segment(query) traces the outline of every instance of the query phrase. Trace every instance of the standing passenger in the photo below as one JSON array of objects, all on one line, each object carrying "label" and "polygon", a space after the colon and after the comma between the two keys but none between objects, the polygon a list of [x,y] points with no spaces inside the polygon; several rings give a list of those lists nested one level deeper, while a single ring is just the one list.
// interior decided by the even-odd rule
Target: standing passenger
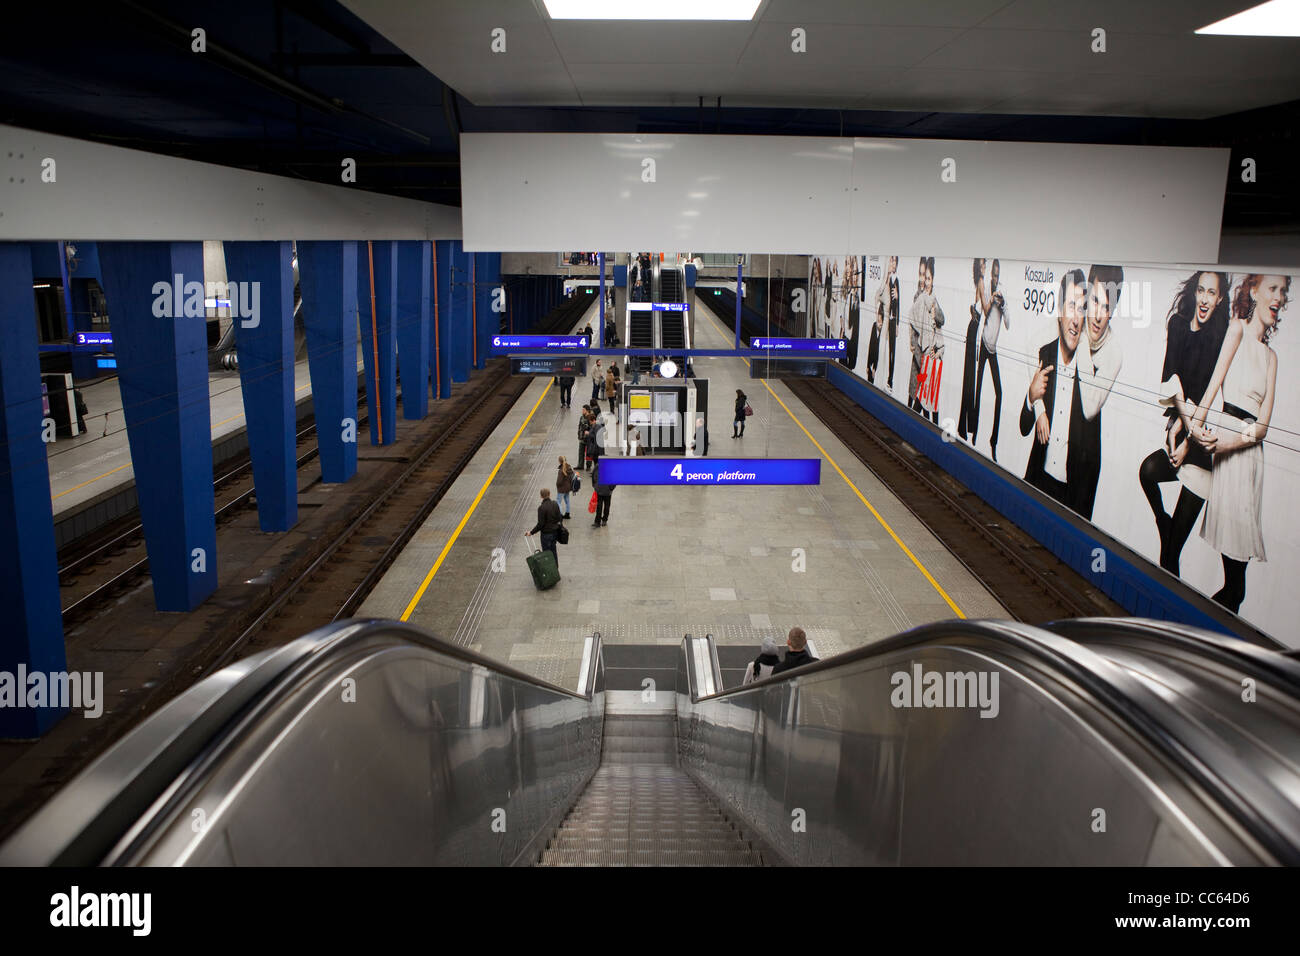
[{"label": "standing passenger", "polygon": [[743,437],[746,417],[747,397],[741,388],[736,390],[735,411],[735,415],[733,423],[733,438]]},{"label": "standing passenger", "polygon": [[540,494],[542,501],[538,508],[538,522],[527,535],[531,536],[541,531],[541,546],[543,550],[550,550],[555,557],[558,570],[558,552],[556,547],[557,533],[561,525],[561,514],[558,505],[550,499],[550,490],[542,487]]},{"label": "standing passenger", "polygon": [[605,396],[608,401],[610,413],[617,415],[617,410],[616,405],[618,392],[616,379],[612,368],[606,372],[605,389]]},{"label": "standing passenger", "polygon": [[593,483],[597,498],[597,508],[592,527],[607,525],[612,494],[616,486],[603,482],[598,465],[593,474]]},{"label": "standing passenger", "polygon": [[558,382],[560,391],[561,408],[571,408],[572,389],[575,382],[574,376],[568,375],[563,375],[558,378]]},{"label": "standing passenger", "polygon": [[592,392],[591,393],[591,402],[598,407],[602,389],[604,384],[605,372],[600,359],[596,359],[591,375]]},{"label": "standing passenger", "polygon": [[563,508],[563,517],[567,519],[571,517],[570,510],[570,493],[572,489],[574,472],[572,467],[563,456],[560,456],[556,483],[557,505]]}]

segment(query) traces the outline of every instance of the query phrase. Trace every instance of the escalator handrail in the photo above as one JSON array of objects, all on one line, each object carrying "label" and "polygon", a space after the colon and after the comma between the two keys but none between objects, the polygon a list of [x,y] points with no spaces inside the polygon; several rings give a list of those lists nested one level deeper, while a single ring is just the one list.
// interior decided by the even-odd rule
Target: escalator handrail
[{"label": "escalator handrail", "polygon": [[1300,695],[1300,663],[1286,656],[1279,650],[1267,649],[1251,642],[1214,632],[1160,620],[1120,618],[1078,618],[1053,622],[1043,625],[1046,629],[1081,642],[1091,637],[1118,636],[1143,638],[1191,652],[1229,667],[1250,671],[1248,676],[1263,677],[1288,686],[1294,694]]},{"label": "escalator handrail", "polygon": [[592,661],[583,694],[568,690],[461,647],[446,642],[410,624],[380,619],[354,619],[328,624],[281,647],[235,663],[181,693],[111,747],[53,797],[0,848],[0,865],[95,866],[174,784],[244,718],[316,674],[331,661],[376,638],[392,637],[521,683],[532,685],[561,697],[591,700],[598,672],[600,637],[595,633]]},{"label": "escalator handrail", "polygon": [[1111,661],[1073,640],[1037,627],[1016,622],[953,620],[924,625],[848,652],[705,697],[690,696],[692,704],[736,698],[781,682],[801,680],[888,654],[930,646],[982,644],[993,649],[1027,654],[1036,664],[1075,684],[1106,714],[1193,781],[1275,860],[1285,865],[1300,865],[1300,839],[1289,837],[1274,821],[1275,814],[1285,821],[1295,814],[1294,804],[1261,812],[1258,797],[1277,791],[1261,780],[1253,801],[1240,791],[1245,781],[1238,772],[1228,773],[1223,768],[1241,769],[1221,742]]}]

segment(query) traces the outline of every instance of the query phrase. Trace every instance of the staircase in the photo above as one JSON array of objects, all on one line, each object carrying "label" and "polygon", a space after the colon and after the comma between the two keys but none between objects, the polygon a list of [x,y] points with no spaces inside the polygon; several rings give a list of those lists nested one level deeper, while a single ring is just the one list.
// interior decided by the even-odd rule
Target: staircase
[{"label": "staircase", "polygon": [[539,866],[762,866],[762,857],[684,770],[676,765],[675,715],[662,713],[649,716],[609,715],[605,718],[601,766],[540,856]]}]

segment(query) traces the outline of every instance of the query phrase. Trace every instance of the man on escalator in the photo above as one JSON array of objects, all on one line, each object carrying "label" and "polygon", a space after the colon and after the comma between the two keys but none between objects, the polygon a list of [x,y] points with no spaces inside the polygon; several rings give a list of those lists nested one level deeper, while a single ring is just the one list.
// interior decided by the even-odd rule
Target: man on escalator
[{"label": "man on escalator", "polygon": [[788,649],[785,658],[780,663],[776,664],[772,672],[774,675],[820,660],[807,651],[807,637],[803,629],[799,627],[793,627],[789,632],[786,644]]}]

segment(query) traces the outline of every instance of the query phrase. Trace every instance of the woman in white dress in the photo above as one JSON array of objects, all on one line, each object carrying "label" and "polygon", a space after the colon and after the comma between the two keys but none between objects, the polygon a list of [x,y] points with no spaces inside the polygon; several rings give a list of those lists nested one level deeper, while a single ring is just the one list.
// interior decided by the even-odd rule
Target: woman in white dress
[{"label": "woman in white dress", "polygon": [[[1262,499],[1264,475],[1264,445],[1274,404],[1278,356],[1267,344],[1275,332],[1289,296],[1289,276],[1253,274],[1245,276],[1233,300],[1233,315],[1213,375],[1193,420],[1192,437],[1213,456],[1212,485],[1200,534],[1202,538],[1223,556],[1224,584],[1213,600],[1236,613],[1245,597],[1245,574],[1249,560],[1267,560],[1262,532]],[[1207,412],[1222,388],[1223,406],[1218,432],[1205,427]]]}]

